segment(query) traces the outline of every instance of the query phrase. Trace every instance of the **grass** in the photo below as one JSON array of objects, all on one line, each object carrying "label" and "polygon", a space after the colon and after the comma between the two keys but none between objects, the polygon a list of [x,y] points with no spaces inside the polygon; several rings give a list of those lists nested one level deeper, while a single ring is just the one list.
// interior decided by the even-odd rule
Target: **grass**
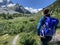
[{"label": "grass", "polygon": [[[3,24],[8,22],[12,22],[14,24],[15,22],[17,26],[18,25],[23,22],[26,21],[28,21],[30,25],[31,20],[32,22],[33,20],[31,19],[36,19],[32,17],[19,17],[17,18],[6,20],[4,19],[0,21],[0,23],[4,23]],[[0,42],[1,42],[3,43],[1,43],[0,44],[1,45],[12,45],[12,41],[14,37],[15,36],[8,35],[3,38],[5,38],[7,39],[3,41],[5,42],[2,42],[2,40]],[[5,35],[1,35],[3,36],[0,36],[0,38],[1,38]],[[21,41],[19,40],[19,38],[17,42]],[[9,37],[7,38],[5,37]],[[14,26],[14,28],[15,28],[15,27]],[[22,32],[22,34],[23,34],[23,33]],[[21,34],[21,36],[22,36],[22,35]],[[6,43],[7,44],[5,44],[5,43]],[[17,43],[17,45],[18,45],[18,44]]]},{"label": "grass", "polygon": [[[33,36],[33,40],[34,38],[36,42],[35,41],[36,45],[40,45],[40,39],[38,35],[37,34],[33,34],[32,38]],[[22,35],[24,37],[23,35],[26,35],[25,31],[24,33],[21,33],[19,38],[18,39],[17,44],[15,45],[20,45],[20,41],[22,40],[19,39],[22,39]],[[60,29],[57,29],[57,33],[59,33],[60,35]],[[28,38],[28,37],[27,36],[27,38]],[[24,41],[24,40],[23,39],[23,41]]]},{"label": "grass", "polygon": [[58,33],[60,34],[60,29],[58,27],[57,32]]},{"label": "grass", "polygon": [[[40,17],[40,16],[36,16],[36,15],[34,17],[32,16],[32,17],[18,17],[13,19],[9,19],[9,20],[3,19],[3,20],[0,19],[0,23],[5,24],[6,22],[7,26],[9,25],[7,23],[9,22],[12,23],[12,27],[9,27],[9,29],[11,28],[14,29],[16,31],[15,28],[18,30],[18,28],[20,28],[24,24],[25,27],[24,29],[27,31],[28,29],[27,26],[31,26],[32,27],[32,26],[37,26],[35,24],[37,24]],[[4,43],[2,42],[2,40],[0,42],[2,42],[2,43],[0,43],[0,45],[12,45],[12,40],[13,40],[13,38],[15,37],[15,35],[12,36],[12,35],[5,36],[4,38],[9,37],[4,41]],[[33,35],[31,35],[33,40],[34,39],[35,40],[34,45],[40,45],[40,39],[37,34],[34,34],[32,33]],[[27,36],[28,39],[28,36],[26,34],[29,34],[25,32],[24,33],[20,33],[20,37],[19,37],[16,45],[20,45],[21,43],[20,43],[21,40],[20,39],[24,39],[22,37]],[[57,33],[60,33],[60,29],[57,29]],[[3,37],[3,35],[2,36],[0,36],[0,40]],[[28,23],[26,24],[26,20]],[[35,19],[35,22],[34,22]],[[33,23],[32,23],[33,20]],[[34,24],[34,25],[31,24]],[[34,23],[36,23],[34,24]],[[15,27],[15,26],[17,26]],[[19,27],[17,28],[17,27]],[[6,30],[4,29],[4,30]],[[24,23],[25,23],[25,24]],[[32,26],[31,25],[32,25]],[[25,28],[26,28],[26,29]],[[33,30],[33,29],[32,29]],[[8,30],[9,31],[9,30]],[[30,30],[31,31],[31,30]],[[30,32],[29,32],[30,33]],[[23,41],[24,41],[24,40]]]},{"label": "grass", "polygon": [[[4,39],[5,41],[4,42],[6,42],[8,44],[0,43],[0,45],[12,45],[13,38],[15,37],[15,35],[13,36],[11,35],[4,36],[4,35],[0,36],[0,40],[1,40],[0,42],[3,40],[1,38],[5,38],[8,37],[7,39]],[[35,34],[35,33],[33,37],[36,41],[35,43],[37,43],[37,45],[39,45],[40,44],[40,38],[38,37],[38,35]],[[27,33],[20,33],[19,39],[18,37],[17,44],[16,45],[20,45],[20,40],[23,35]],[[60,33],[60,29],[57,29],[57,33]],[[6,42],[7,41],[7,42]]]},{"label": "grass", "polygon": [[[26,33],[24,32],[20,34],[19,38],[19,37],[16,45],[25,45],[24,43],[23,44],[21,44],[21,40],[23,42],[26,41],[26,39],[30,41],[28,41],[30,43],[31,40],[33,41],[34,40],[34,44],[33,45],[40,45],[40,39],[39,36],[36,35],[36,34]],[[30,35],[30,36],[27,36]],[[32,38],[31,38],[32,35]],[[26,37],[27,37],[27,38]],[[31,38],[31,39],[30,39]]]},{"label": "grass", "polygon": [[3,35],[1,36],[0,37],[0,45],[12,45],[12,41],[15,36],[9,35]]}]

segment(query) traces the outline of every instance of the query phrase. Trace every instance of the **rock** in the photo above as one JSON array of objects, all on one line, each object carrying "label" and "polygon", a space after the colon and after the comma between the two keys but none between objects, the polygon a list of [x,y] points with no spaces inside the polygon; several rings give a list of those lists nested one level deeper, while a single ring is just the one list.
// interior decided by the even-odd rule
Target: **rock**
[{"label": "rock", "polygon": [[50,45],[60,45],[60,36],[57,32],[53,37],[51,41],[50,40]]}]

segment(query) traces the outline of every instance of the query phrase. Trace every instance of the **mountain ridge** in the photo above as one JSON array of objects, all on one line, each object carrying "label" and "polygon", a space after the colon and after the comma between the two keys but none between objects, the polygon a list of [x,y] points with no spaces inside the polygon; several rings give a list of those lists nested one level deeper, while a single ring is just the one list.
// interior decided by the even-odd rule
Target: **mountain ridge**
[{"label": "mountain ridge", "polygon": [[[4,1],[0,2],[0,7],[1,11],[0,12],[3,12],[5,13],[7,9],[8,9],[9,12],[7,13],[10,13],[9,9],[10,10],[11,10],[15,12],[27,14],[31,14],[31,12],[27,10],[21,5],[17,4],[19,3],[15,4],[10,0],[11,1],[6,0],[2,0]],[[1,10],[6,9],[3,11]],[[5,11],[5,12],[4,12],[4,11]]]}]

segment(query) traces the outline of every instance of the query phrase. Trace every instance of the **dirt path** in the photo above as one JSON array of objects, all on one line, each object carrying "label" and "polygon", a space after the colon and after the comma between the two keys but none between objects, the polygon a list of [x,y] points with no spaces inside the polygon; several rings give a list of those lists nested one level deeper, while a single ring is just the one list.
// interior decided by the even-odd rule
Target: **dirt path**
[{"label": "dirt path", "polygon": [[60,33],[56,33],[55,37],[54,35],[53,38],[50,42],[50,45],[60,45]]},{"label": "dirt path", "polygon": [[54,42],[60,41],[60,33],[56,33],[55,37],[54,35],[52,41],[56,41]]},{"label": "dirt path", "polygon": [[12,45],[16,45],[17,39],[18,41],[19,33],[18,36],[17,34],[13,40]]}]

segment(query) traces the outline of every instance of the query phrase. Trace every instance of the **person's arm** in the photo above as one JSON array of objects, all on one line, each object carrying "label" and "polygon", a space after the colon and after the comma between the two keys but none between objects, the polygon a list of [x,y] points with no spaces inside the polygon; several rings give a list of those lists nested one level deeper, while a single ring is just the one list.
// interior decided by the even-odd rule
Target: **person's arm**
[{"label": "person's arm", "polygon": [[44,22],[43,24],[44,18],[43,16],[42,19],[41,17],[38,23],[37,28],[38,35],[40,35],[40,31],[42,26],[43,26]]}]

